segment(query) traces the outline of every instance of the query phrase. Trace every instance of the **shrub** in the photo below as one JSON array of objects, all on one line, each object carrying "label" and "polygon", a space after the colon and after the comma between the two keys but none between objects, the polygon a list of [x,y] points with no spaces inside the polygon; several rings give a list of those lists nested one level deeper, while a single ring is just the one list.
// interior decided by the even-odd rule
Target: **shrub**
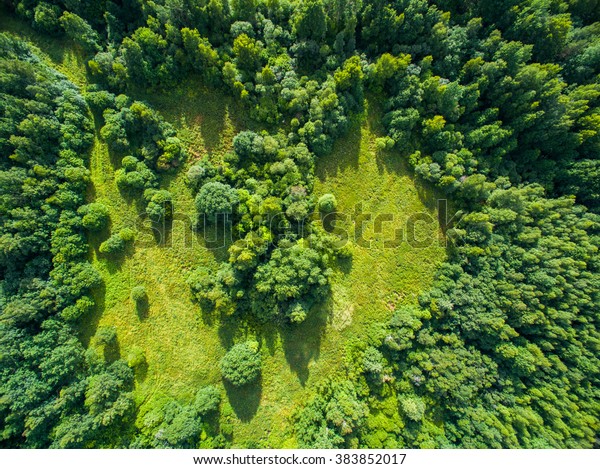
[{"label": "shrub", "polygon": [[124,252],[125,248],[125,242],[122,237],[118,234],[113,234],[105,241],[99,246],[100,253],[108,255],[113,255],[118,254]]},{"label": "shrub", "polygon": [[323,213],[331,213],[335,211],[337,206],[337,202],[334,195],[328,193],[320,197],[318,201],[318,206],[319,210]]},{"label": "shrub", "polygon": [[145,364],[146,360],[145,353],[141,347],[137,346],[133,346],[129,353],[127,357],[127,363],[129,367],[134,368],[138,367]]},{"label": "shrub", "polygon": [[110,345],[115,343],[117,339],[116,327],[112,326],[103,326],[99,327],[95,335],[96,344],[101,345]]},{"label": "shrub", "polygon": [[147,294],[146,289],[143,285],[139,285],[135,287],[134,287],[131,292],[131,298],[135,303],[139,303],[145,301],[147,298]]},{"label": "shrub", "polygon": [[118,234],[122,238],[124,242],[132,242],[135,238],[135,232],[133,229],[129,228],[125,228],[121,230],[120,230]]},{"label": "shrub", "polygon": [[108,207],[101,203],[95,202],[84,206],[79,209],[79,213],[83,216],[82,223],[85,228],[91,231],[100,231],[106,227],[110,219]]},{"label": "shrub", "polygon": [[261,371],[261,358],[258,349],[258,344],[255,342],[245,342],[233,346],[226,354],[221,362],[221,370],[223,378],[235,386],[242,386],[257,380]]}]

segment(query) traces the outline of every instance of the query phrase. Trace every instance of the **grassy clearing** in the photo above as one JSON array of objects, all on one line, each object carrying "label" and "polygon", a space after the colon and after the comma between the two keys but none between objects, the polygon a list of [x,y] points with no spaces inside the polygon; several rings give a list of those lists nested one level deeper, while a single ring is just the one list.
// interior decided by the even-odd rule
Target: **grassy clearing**
[{"label": "grassy clearing", "polygon": [[64,75],[72,82],[79,86],[83,86],[87,83],[85,65],[82,52],[69,39],[51,38],[34,30],[24,22],[15,18],[6,11],[4,6],[0,5],[0,31],[11,33],[35,46],[37,49],[36,53],[50,66]]},{"label": "grassy clearing", "polygon": [[[234,446],[292,447],[296,444],[290,434],[290,418],[297,407],[311,397],[317,385],[341,370],[347,348],[367,337],[373,325],[387,320],[397,305],[414,302],[419,291],[428,287],[437,264],[444,256],[444,249],[436,244],[417,250],[404,243],[394,249],[384,248],[383,242],[404,226],[410,214],[423,212],[435,216],[435,210],[424,203],[433,196],[418,189],[398,153],[380,154],[375,151],[375,138],[382,134],[378,124],[381,114],[373,105],[362,121],[357,121],[347,136],[338,142],[331,154],[319,160],[317,170],[316,195],[331,192],[337,197],[339,210],[350,215],[360,201],[364,213],[393,215],[393,222],[383,224],[382,233],[376,234],[372,221],[365,224],[362,237],[372,242],[370,247],[354,244],[352,261],[337,265],[329,301],[298,328],[263,327],[257,330],[248,330],[227,322],[221,323],[205,316],[193,302],[185,281],[189,271],[197,265],[215,266],[226,256],[226,247],[208,250],[205,241],[190,230],[190,216],[193,212],[193,196],[185,184],[185,170],[197,159],[207,156],[217,161],[230,148],[233,136],[241,129],[254,127],[234,100],[212,90],[203,89],[191,79],[167,93],[149,94],[132,93],[136,99],[144,99],[158,109],[177,129],[189,148],[189,159],[176,173],[163,177],[162,186],[173,193],[176,216],[172,225],[157,233],[139,217],[140,207],[120,193],[114,180],[114,167],[105,144],[97,136],[90,158],[92,181],[87,200],[100,200],[109,207],[113,232],[129,225],[138,231],[134,249],[121,259],[107,259],[98,253],[98,246],[109,234],[105,233],[90,240],[90,259],[101,274],[105,285],[93,293],[98,305],[95,312],[81,327],[82,341],[87,344],[99,325],[116,325],[120,355],[125,357],[134,345],[145,351],[148,366],[136,376],[135,398],[139,404],[151,406],[154,399],[167,395],[183,400],[191,399],[198,387],[208,384],[222,385],[218,363],[233,342],[252,336],[262,344],[264,364],[260,383],[242,390],[222,387],[224,400],[222,421],[232,424]],[[86,85],[86,73],[83,58],[71,43],[40,36],[22,23],[2,14],[0,18],[0,30],[8,30],[38,46],[44,59],[78,85]],[[129,296],[133,287],[142,284],[147,288],[150,306],[139,314]],[[439,227],[434,222],[417,224],[417,238],[438,239]],[[350,233],[354,231],[352,222],[339,219],[338,226]]]},{"label": "grassy clearing", "polygon": [[[205,156],[208,150],[202,142],[206,140],[205,133],[199,125],[187,125],[187,113],[201,102],[206,104],[204,109],[219,108],[221,96],[200,91],[189,92],[182,87],[170,96],[171,112],[166,116],[177,125],[183,138],[190,146],[191,159],[175,173],[162,177],[162,187],[172,192],[175,212],[173,223],[158,229],[139,216],[141,209],[136,201],[127,200],[119,191],[114,180],[114,169],[105,144],[97,139],[91,158],[93,190],[89,198],[99,200],[110,206],[112,230],[117,231],[126,226],[134,227],[138,233],[133,251],[120,260],[102,258],[97,251],[101,239],[93,240],[91,256],[105,283],[105,288],[97,293],[99,306],[96,317],[85,325],[83,331],[84,338],[93,334],[98,325],[116,325],[123,357],[135,345],[145,350],[148,366],[137,380],[135,393],[139,404],[164,394],[183,400],[191,399],[198,387],[209,383],[220,384],[219,360],[226,351],[219,336],[217,324],[202,321],[198,307],[192,303],[186,279],[191,269],[199,265],[216,266],[225,254],[226,248],[208,250],[204,239],[191,229],[193,214],[193,195],[185,184],[185,173],[188,165],[197,157]],[[138,313],[129,295],[135,285],[144,285],[148,291],[149,303],[147,310]],[[234,121],[225,118],[221,137],[214,148],[224,151],[231,145],[231,138],[236,132]],[[206,113],[205,118],[209,121],[213,117]]]},{"label": "grassy clearing", "polygon": [[[353,335],[362,336],[373,321],[385,321],[397,306],[416,302],[419,293],[428,287],[435,269],[445,255],[435,204],[435,195],[429,190],[415,183],[405,159],[397,152],[377,152],[376,138],[383,135],[380,122],[382,114],[376,103],[370,99],[365,119],[360,123],[355,123],[348,136],[338,142],[332,154],[320,160],[317,166],[316,196],[331,192],[337,198],[339,215],[336,220],[336,227],[348,233],[353,249],[353,259],[349,265],[341,265],[335,276],[333,287],[334,308],[333,323],[337,329],[347,329]],[[371,217],[363,221],[361,234],[359,222],[356,226],[353,220],[358,212]],[[414,241],[424,241],[419,248]]]},{"label": "grassy clearing", "polygon": [[[354,244],[352,261],[339,265],[335,272],[331,299],[304,324],[296,328],[266,327],[248,330],[234,324],[212,321],[201,314],[197,305],[192,303],[185,279],[190,269],[197,265],[214,266],[225,257],[225,250],[207,250],[203,240],[191,231],[187,215],[193,213],[193,197],[184,182],[186,169],[195,159],[207,155],[215,159],[230,148],[232,136],[249,122],[232,120],[231,116],[242,116],[241,111],[227,98],[195,88],[188,83],[168,95],[156,95],[149,99],[178,129],[189,145],[190,160],[174,175],[164,178],[163,185],[173,193],[177,217],[163,244],[157,244],[149,227],[140,225],[135,251],[119,264],[102,258],[93,249],[92,256],[105,281],[105,290],[97,292],[100,305],[96,318],[86,324],[85,330],[90,336],[98,325],[116,325],[123,356],[134,345],[146,350],[148,369],[137,381],[136,396],[140,404],[165,394],[181,399],[190,399],[198,387],[207,384],[221,384],[218,363],[231,344],[248,336],[256,337],[262,345],[264,364],[261,382],[242,390],[224,387],[223,420],[232,424],[234,446],[294,447],[296,443],[290,435],[290,418],[297,407],[311,397],[317,385],[340,370],[347,347],[367,338],[372,325],[388,320],[395,305],[415,302],[417,293],[428,285],[438,262],[444,256],[444,249],[435,244],[425,249],[414,249],[405,243],[394,249],[384,249],[383,243],[398,228],[403,227],[408,216],[419,211],[435,215],[422,201],[432,196],[419,191],[398,154],[377,154],[375,150],[379,112],[373,109],[335,148],[332,154],[320,160],[317,169],[316,194],[331,192],[336,195],[340,212],[352,213],[356,204],[362,201],[364,213],[391,213],[395,222],[384,225],[383,234],[373,234],[373,223],[365,223],[363,237],[372,242],[369,248]],[[101,199],[111,207],[113,229],[119,229],[136,220],[137,206],[123,199],[114,182],[114,171],[105,146],[97,140],[90,164],[95,191],[89,198]],[[150,295],[150,308],[144,317],[139,317],[129,296],[132,286],[144,284]],[[418,238],[437,240],[439,230],[436,223],[418,225]],[[352,224],[341,222],[340,226],[351,232]]]}]

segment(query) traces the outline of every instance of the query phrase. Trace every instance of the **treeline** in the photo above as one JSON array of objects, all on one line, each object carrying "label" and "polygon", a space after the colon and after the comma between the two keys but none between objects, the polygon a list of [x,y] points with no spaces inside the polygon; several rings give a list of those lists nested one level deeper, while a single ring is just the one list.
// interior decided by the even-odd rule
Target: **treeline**
[{"label": "treeline", "polygon": [[[199,230],[228,214],[240,239],[217,273],[199,268],[189,280],[194,295],[204,306],[266,322],[280,317],[288,323],[300,323],[327,293],[329,271],[338,255],[330,236],[315,226],[307,230],[298,222],[318,206],[311,193],[315,157],[327,153],[362,107],[365,89],[385,98],[387,137],[378,141],[379,148],[395,148],[408,159],[418,176],[443,190],[463,212],[463,220],[447,233],[453,243],[431,291],[422,295],[419,305],[398,310],[391,321],[350,354],[347,379],[333,380],[297,415],[296,436],[301,446],[544,447],[593,447],[600,427],[598,347],[598,213],[600,197],[600,10],[597,0],[524,0],[461,2],[450,0],[354,1],[350,0],[262,1],[253,0],[36,2],[12,1],[14,11],[48,34],[67,34],[89,53],[89,73],[97,83],[90,93],[104,119],[103,136],[123,162],[117,176],[120,188],[144,195],[149,215],[159,219],[168,214],[169,194],[158,190],[157,177],[185,157],[171,128],[150,110],[120,95],[136,88],[162,89],[193,73],[207,84],[224,88],[245,102],[253,117],[271,130],[267,133],[241,132],[221,165],[206,158],[189,169],[188,180],[195,195]],[[331,200],[322,202],[326,211],[336,208]]]},{"label": "treeline", "polygon": [[4,447],[102,447],[108,442],[125,441],[124,424],[133,414],[134,406],[130,393],[134,372],[121,360],[105,360],[102,344],[85,350],[77,335],[77,320],[91,311],[95,304],[90,291],[101,283],[100,276],[87,261],[88,249],[84,217],[85,191],[89,181],[86,156],[93,140],[92,124],[87,106],[78,90],[63,77],[44,65],[25,44],[4,34],[0,34],[0,363],[0,444]]},{"label": "treeline", "polygon": [[[450,17],[420,35],[421,53],[382,54],[373,65],[387,78],[378,84],[389,97],[385,124],[394,143],[404,150],[419,176],[438,185],[463,211],[463,220],[448,233],[452,240],[448,261],[440,268],[432,290],[422,295],[419,309],[399,310],[380,339],[381,365],[391,373],[405,427],[387,441],[367,434],[366,441],[425,447],[590,447],[597,444],[600,410],[598,398],[600,371],[597,308],[599,303],[598,210],[597,168],[600,161],[600,63],[597,14],[581,14],[581,4],[538,2],[479,2],[469,9],[447,4],[457,22],[450,22]],[[442,42],[435,40],[442,30]]]},{"label": "treeline", "polygon": [[363,74],[370,88],[390,95],[390,112],[386,121],[395,145],[405,150],[412,148],[411,160],[420,175],[450,190],[459,190],[462,178],[481,173],[492,177],[509,176],[513,182],[539,182],[554,195],[576,194],[579,202],[596,209],[599,199],[597,154],[600,144],[598,133],[600,29],[596,0],[476,2],[467,7],[456,2],[417,0],[358,2],[342,0],[325,0],[261,2],[256,0],[225,1],[147,2],[132,0],[124,2],[13,2],[14,11],[30,20],[35,28],[51,34],[65,34],[77,41],[90,53],[89,71],[97,81],[117,93],[132,87],[168,87],[193,71],[209,83],[226,88],[246,102],[255,118],[270,125],[283,126],[318,155],[329,152],[333,141],[347,129],[348,114],[361,110]]}]

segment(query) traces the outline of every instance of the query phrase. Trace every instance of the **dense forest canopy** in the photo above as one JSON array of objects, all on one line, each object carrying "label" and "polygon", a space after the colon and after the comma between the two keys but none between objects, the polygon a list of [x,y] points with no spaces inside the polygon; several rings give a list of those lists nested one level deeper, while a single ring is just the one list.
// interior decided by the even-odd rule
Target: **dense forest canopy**
[{"label": "dense forest canopy", "polygon": [[[107,207],[85,197],[89,181],[88,158],[96,126],[115,163],[118,189],[140,204],[151,223],[163,223],[174,215],[173,195],[160,184],[190,157],[175,128],[147,103],[130,97],[141,91],[167,90],[186,77],[234,96],[263,129],[239,131],[220,165],[202,158],[189,167],[186,177],[194,200],[196,230],[231,219],[236,239],[218,270],[198,265],[189,276],[188,286],[200,310],[256,327],[269,323],[291,329],[309,319],[327,301],[336,264],[352,256],[351,246],[340,246],[336,236],[307,218],[336,211],[335,195],[314,196],[315,166],[365,110],[365,96],[383,102],[385,135],[376,142],[381,151],[393,149],[414,169],[415,178],[432,186],[462,212],[460,222],[448,230],[448,256],[429,291],[419,292],[419,303],[395,308],[388,323],[374,324],[368,343],[357,343],[349,353],[343,374],[326,380],[303,408],[295,410],[290,427],[297,447],[466,447],[587,448],[599,445],[600,418],[600,2],[596,0],[523,0],[458,2],[453,0],[212,0],[6,1],[8,9],[43,35],[71,39],[86,58],[90,85],[81,90],[48,66],[31,47],[11,35],[0,35],[0,444],[7,447],[225,447],[231,444],[227,425],[219,422],[220,390],[202,386],[190,402],[166,399],[142,413],[132,398],[134,371],[146,361],[141,350],[124,360],[113,356],[115,329],[99,328],[87,349],[80,341],[75,328],[95,307],[91,293],[101,280],[88,261],[88,237],[105,232],[99,252],[114,259],[124,255],[136,240],[133,230],[111,231]],[[219,365],[227,386],[244,386],[261,380],[260,343],[248,341],[234,345]],[[130,294],[141,311],[148,294],[140,284]]]}]

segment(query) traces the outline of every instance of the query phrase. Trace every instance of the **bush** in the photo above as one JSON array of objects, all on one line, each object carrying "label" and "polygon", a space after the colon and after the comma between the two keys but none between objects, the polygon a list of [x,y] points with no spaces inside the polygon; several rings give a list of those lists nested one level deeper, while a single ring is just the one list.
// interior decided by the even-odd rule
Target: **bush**
[{"label": "bush", "polygon": [[113,255],[118,254],[124,252],[125,248],[125,242],[122,237],[118,234],[113,234],[105,241],[100,245],[99,249],[100,253],[108,255]]},{"label": "bush", "polygon": [[103,326],[99,327],[95,335],[96,344],[105,346],[110,345],[115,343],[117,339],[117,334],[115,326]]},{"label": "bush", "polygon": [[258,349],[258,344],[255,342],[245,342],[233,346],[226,354],[221,362],[221,370],[223,378],[235,386],[242,386],[257,380],[261,371],[261,358]]},{"label": "bush", "polygon": [[143,285],[139,285],[135,287],[134,287],[131,292],[131,299],[136,303],[140,303],[146,300],[147,300],[147,293],[145,288]]},{"label": "bush", "polygon": [[318,201],[318,206],[319,210],[323,213],[331,213],[335,211],[337,206],[337,202],[334,195],[328,193],[320,197]]},{"label": "bush", "polygon": [[146,358],[143,349],[138,346],[133,346],[127,357],[127,363],[129,367],[134,368],[144,365],[146,362]]},{"label": "bush", "polygon": [[129,228],[125,228],[119,231],[119,235],[123,240],[125,243],[132,242],[135,238],[135,232],[133,229]]},{"label": "bush", "polygon": [[106,227],[110,218],[108,209],[104,204],[95,202],[84,206],[79,209],[79,214],[83,215],[82,223],[85,228],[91,231],[100,231]]}]

